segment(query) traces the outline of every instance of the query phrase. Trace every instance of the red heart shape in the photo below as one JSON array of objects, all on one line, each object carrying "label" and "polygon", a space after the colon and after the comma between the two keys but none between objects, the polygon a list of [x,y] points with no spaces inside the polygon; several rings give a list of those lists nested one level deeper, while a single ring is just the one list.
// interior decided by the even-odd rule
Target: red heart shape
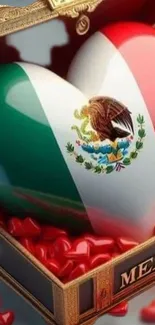
[{"label": "red heart shape", "polygon": [[152,301],[149,305],[141,309],[140,314],[141,320],[145,322],[154,323],[155,323],[155,301]]},{"label": "red heart shape", "polygon": [[31,238],[26,238],[24,237],[19,240],[20,244],[24,246],[33,256],[35,252],[35,250],[34,244]]},{"label": "red heart shape", "polygon": [[108,254],[104,253],[106,254],[102,253],[104,254],[99,254],[91,257],[90,262],[89,260],[90,269],[93,269],[100,265],[101,265],[109,261],[110,259],[111,261],[111,255],[107,253]]},{"label": "red heart shape", "polygon": [[119,237],[117,240],[117,244],[121,251],[123,253],[139,245],[139,243],[131,239],[124,237]]},{"label": "red heart shape", "polygon": [[46,265],[46,266],[54,275],[58,277],[59,272],[60,270],[60,266],[58,262],[58,260],[57,262],[54,258],[52,259],[48,259]]},{"label": "red heart shape", "polygon": [[91,254],[96,254],[105,253],[109,252],[113,250],[115,246],[115,242],[114,239],[106,237],[98,237],[91,235],[85,235],[84,238],[86,240],[90,243]]},{"label": "red heart shape", "polygon": [[12,325],[14,321],[14,313],[11,311],[7,311],[9,312],[1,313],[0,314],[0,325]]},{"label": "red heart shape", "polygon": [[64,236],[57,238],[53,245],[54,253],[56,259],[63,265],[66,260],[65,255],[71,248],[72,247],[71,244],[70,240],[66,237],[62,237]]},{"label": "red heart shape", "polygon": [[42,236],[43,240],[48,240],[46,241],[51,240],[49,241],[53,240],[52,241],[54,240],[58,237],[63,236],[67,236],[67,232],[65,230],[59,229],[55,227],[51,226],[42,226]]},{"label": "red heart shape", "polygon": [[117,316],[122,317],[126,315],[128,311],[128,302],[124,301],[122,302],[121,303],[117,305],[108,312],[109,314],[113,316]]},{"label": "red heart shape", "polygon": [[36,221],[29,217],[28,217],[24,219],[23,222],[23,226],[24,232],[26,237],[33,237],[31,238],[39,236],[41,233],[41,228],[40,226]]},{"label": "red heart shape", "polygon": [[89,270],[87,265],[83,263],[78,265],[72,270],[72,271],[69,276],[68,279],[68,281],[71,281],[81,276],[87,272],[89,271],[87,270]]},{"label": "red heart shape", "polygon": [[90,255],[90,246],[87,240],[81,239],[76,239],[73,244],[71,249],[67,252],[65,253],[65,257],[71,259],[82,262],[83,261],[86,259],[88,259]]},{"label": "red heart shape", "polygon": [[24,230],[22,221],[18,218],[14,217],[9,220],[7,225],[8,231],[12,236],[17,237],[23,237],[24,235]]},{"label": "red heart shape", "polygon": [[37,259],[45,265],[46,265],[47,260],[48,256],[48,247],[42,244],[40,244],[38,243],[35,247],[35,255]]},{"label": "red heart shape", "polygon": [[74,263],[72,260],[67,260],[66,262],[61,268],[58,274],[58,276],[60,279],[66,277],[68,277],[69,276],[73,269]]},{"label": "red heart shape", "polygon": [[47,257],[49,258],[53,258],[54,256],[54,252],[53,243],[49,241],[43,240],[39,240],[36,245],[38,245],[38,244],[43,246],[47,248]]}]

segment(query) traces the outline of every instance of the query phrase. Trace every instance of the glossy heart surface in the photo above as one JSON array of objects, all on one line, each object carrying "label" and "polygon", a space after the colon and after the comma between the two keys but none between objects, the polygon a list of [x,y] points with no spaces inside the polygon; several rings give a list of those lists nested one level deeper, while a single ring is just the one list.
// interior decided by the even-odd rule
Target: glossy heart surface
[{"label": "glossy heart surface", "polygon": [[[89,98],[89,104],[86,111],[80,111],[77,120],[82,119],[81,128],[82,135],[86,136],[88,129],[82,128],[85,121],[89,118],[89,136],[87,135],[87,142],[83,142],[83,150],[90,158],[86,168],[100,175],[93,179],[93,205],[102,207],[102,214],[99,210],[92,223],[97,232],[113,228],[113,233],[117,236],[122,232],[128,232],[129,237],[133,235],[136,240],[140,241],[148,238],[152,231],[154,223],[155,202],[155,180],[154,176],[155,156],[155,136],[154,132],[155,118],[155,99],[154,95],[155,83],[155,30],[150,26],[141,23],[131,22],[121,22],[112,25],[108,25],[97,32],[87,40],[77,53],[71,64],[68,74],[68,81],[81,90]],[[93,177],[90,172],[88,177]]]}]

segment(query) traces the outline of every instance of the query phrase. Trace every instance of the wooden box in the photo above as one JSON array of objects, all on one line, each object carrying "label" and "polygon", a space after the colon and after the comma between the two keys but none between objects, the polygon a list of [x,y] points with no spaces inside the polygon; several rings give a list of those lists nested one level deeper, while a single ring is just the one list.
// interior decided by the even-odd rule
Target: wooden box
[{"label": "wooden box", "polygon": [[118,303],[135,295],[144,290],[150,286],[154,285],[155,277],[155,255],[154,251],[155,245],[155,237],[122,255],[82,276],[77,279],[66,284],[62,283],[53,275],[25,249],[15,240],[2,229],[0,232],[0,245],[1,249],[0,260],[0,271],[1,277],[9,283],[17,292],[25,297],[44,317],[50,324],[64,325],[93,324],[98,317],[106,312]]}]

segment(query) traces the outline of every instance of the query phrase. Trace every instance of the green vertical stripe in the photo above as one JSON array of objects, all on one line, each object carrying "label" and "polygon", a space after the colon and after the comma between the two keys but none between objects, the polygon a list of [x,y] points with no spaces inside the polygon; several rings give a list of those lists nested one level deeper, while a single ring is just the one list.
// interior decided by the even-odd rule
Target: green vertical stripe
[{"label": "green vertical stripe", "polygon": [[[47,120],[37,95],[30,81],[22,68],[16,64],[0,65],[0,163],[4,168],[12,186],[50,194],[60,197],[67,198],[80,203],[80,210],[85,210],[78,192],[70,173],[58,146],[56,140]],[[33,110],[33,119],[31,116]],[[51,95],[52,97],[52,88]]]}]

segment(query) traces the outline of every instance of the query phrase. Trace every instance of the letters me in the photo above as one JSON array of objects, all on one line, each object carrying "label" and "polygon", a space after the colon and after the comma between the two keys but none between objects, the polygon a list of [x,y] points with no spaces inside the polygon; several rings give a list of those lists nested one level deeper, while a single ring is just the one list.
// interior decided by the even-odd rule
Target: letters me
[{"label": "letters me", "polygon": [[152,257],[148,259],[134,267],[128,271],[121,274],[121,284],[120,289],[122,289],[135,282],[143,277],[144,277],[149,274],[154,272],[155,270],[155,258],[153,257]]}]

